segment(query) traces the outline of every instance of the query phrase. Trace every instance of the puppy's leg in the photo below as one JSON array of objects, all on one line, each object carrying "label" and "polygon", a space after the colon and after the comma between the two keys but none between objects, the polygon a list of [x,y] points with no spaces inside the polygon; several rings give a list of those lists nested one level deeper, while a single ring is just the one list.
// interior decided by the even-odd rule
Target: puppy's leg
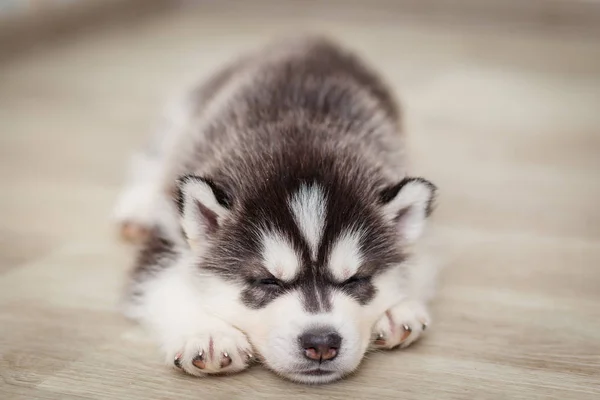
[{"label": "puppy's leg", "polygon": [[177,150],[180,142],[186,131],[186,125],[190,118],[190,107],[185,97],[181,95],[168,102],[156,132],[149,139],[144,148],[135,153],[131,158],[126,182],[113,211],[113,218],[123,238],[131,242],[139,243],[148,237],[152,229],[159,225],[163,224],[167,214],[171,211],[172,205],[170,200],[171,190],[170,184],[176,179],[176,171]]},{"label": "puppy's leg", "polygon": [[437,265],[433,260],[427,259],[422,255],[414,255],[412,259],[407,266],[407,272],[408,282],[406,299],[387,310],[375,325],[373,329],[374,347],[382,349],[391,349],[397,347],[406,348],[420,338],[431,324],[431,317],[427,305],[434,295],[435,287],[435,279],[437,272]]},{"label": "puppy's leg", "polygon": [[129,317],[139,320],[151,330],[161,345],[167,363],[192,375],[199,376],[209,374],[238,372],[246,368],[252,359],[252,348],[243,332],[203,309],[203,284],[202,277],[196,276],[184,249],[164,237],[157,236],[153,234],[142,249],[132,279],[126,313]]},{"label": "puppy's leg", "polygon": [[144,240],[158,223],[159,215],[172,194],[173,184],[180,175],[188,172],[184,160],[197,157],[193,152],[194,141],[201,137],[197,132],[202,130],[196,125],[205,112],[210,112],[209,103],[236,72],[238,64],[234,64],[218,73],[203,84],[186,89],[173,95],[166,104],[158,126],[157,133],[152,136],[147,146],[132,157],[129,173],[129,178],[117,202],[113,215],[121,235],[125,240],[138,243]]},{"label": "puppy's leg", "polygon": [[149,236],[151,230],[156,225],[157,213],[164,201],[160,186],[159,172],[161,165],[158,157],[147,152],[141,152],[132,156],[129,174],[129,178],[118,199],[113,214],[113,219],[117,225],[122,238],[127,241],[139,243]]}]

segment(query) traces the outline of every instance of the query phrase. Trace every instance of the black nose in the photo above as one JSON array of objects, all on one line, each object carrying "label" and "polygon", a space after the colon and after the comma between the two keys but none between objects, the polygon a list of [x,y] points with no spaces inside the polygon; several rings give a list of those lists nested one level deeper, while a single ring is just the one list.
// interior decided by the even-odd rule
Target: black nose
[{"label": "black nose", "polygon": [[321,361],[332,360],[338,355],[342,340],[342,338],[336,332],[329,329],[315,329],[303,333],[299,338],[300,344],[303,348],[305,357],[312,360]]}]

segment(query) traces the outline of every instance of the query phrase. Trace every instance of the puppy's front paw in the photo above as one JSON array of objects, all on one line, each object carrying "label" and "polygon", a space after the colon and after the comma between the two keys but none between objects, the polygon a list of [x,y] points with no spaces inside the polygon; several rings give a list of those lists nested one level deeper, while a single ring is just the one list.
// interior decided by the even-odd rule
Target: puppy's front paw
[{"label": "puppy's front paw", "polygon": [[252,348],[244,334],[240,331],[232,327],[220,327],[219,329],[200,332],[186,338],[177,346],[173,346],[172,350],[168,352],[168,362],[180,369],[192,375],[201,376],[208,374],[233,373],[238,372],[248,367],[253,358]]},{"label": "puppy's front paw", "polygon": [[417,340],[431,323],[429,314],[425,305],[420,302],[412,301],[405,301],[387,310],[381,319],[375,324],[373,332],[375,340],[374,345],[375,348],[390,349],[397,347],[405,348]]}]

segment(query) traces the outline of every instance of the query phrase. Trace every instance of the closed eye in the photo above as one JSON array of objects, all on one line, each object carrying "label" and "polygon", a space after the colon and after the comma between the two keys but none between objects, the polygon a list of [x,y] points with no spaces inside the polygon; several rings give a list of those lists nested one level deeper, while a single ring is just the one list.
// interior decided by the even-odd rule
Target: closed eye
[{"label": "closed eye", "polygon": [[283,282],[275,278],[264,278],[266,279],[262,279],[258,280],[258,284],[262,286],[281,287],[283,286]]},{"label": "closed eye", "polygon": [[354,275],[342,283],[342,285],[346,286],[347,285],[351,285],[366,282],[367,282],[372,278],[369,276],[360,276]]}]

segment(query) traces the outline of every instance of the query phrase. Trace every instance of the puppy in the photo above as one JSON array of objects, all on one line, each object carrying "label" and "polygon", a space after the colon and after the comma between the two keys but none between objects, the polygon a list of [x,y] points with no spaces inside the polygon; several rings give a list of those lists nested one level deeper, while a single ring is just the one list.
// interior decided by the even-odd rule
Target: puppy
[{"label": "puppy", "polygon": [[242,56],[181,97],[171,109],[165,124],[147,147],[135,156],[130,179],[116,207],[115,218],[125,238],[142,242],[128,287],[125,314],[142,322],[155,334],[168,363],[194,376],[242,371],[256,359],[282,377],[307,384],[332,382],[356,370],[368,348],[406,347],[419,338],[431,322],[427,307],[433,291],[434,275],[432,266],[422,261],[417,246],[432,208],[436,187],[424,178],[407,176],[405,148],[397,104],[381,79],[354,54],[327,39],[313,36],[285,40]]}]

